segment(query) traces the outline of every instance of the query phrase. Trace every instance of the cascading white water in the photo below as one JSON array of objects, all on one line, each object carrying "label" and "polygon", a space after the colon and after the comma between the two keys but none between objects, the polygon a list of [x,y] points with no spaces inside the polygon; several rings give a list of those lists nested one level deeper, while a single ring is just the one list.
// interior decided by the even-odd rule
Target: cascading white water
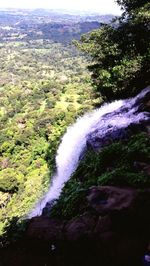
[{"label": "cascading white water", "polygon": [[[140,94],[134,98],[126,100],[121,100],[108,104],[106,104],[100,108],[90,113],[85,115],[77,120],[75,124],[68,128],[67,131],[63,137],[60,145],[57,152],[56,159],[57,172],[52,179],[52,182],[48,191],[44,197],[40,201],[29,215],[29,219],[30,218],[41,215],[43,209],[47,203],[52,202],[57,199],[58,199],[66,181],[68,181],[73,172],[76,170],[81,155],[85,148],[86,148],[87,136],[97,128],[100,129],[102,135],[106,134],[109,130],[110,126],[116,128],[124,128],[131,124],[132,122],[137,123],[145,117],[144,113],[135,114],[137,107],[134,106],[137,100],[143,97],[146,92],[146,89]],[[110,114],[110,116],[105,118],[106,114]]]}]

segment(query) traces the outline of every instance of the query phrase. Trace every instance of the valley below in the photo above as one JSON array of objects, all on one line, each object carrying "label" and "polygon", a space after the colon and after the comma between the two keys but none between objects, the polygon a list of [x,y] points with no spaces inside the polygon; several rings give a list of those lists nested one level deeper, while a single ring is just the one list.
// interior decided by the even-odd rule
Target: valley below
[{"label": "valley below", "polygon": [[0,266],[78,266],[82,265],[91,266],[99,265],[104,266],[145,266],[150,256],[150,163],[150,67],[150,20],[148,11],[150,6],[147,0],[141,1],[117,1],[124,11],[119,18],[112,15],[101,15],[94,13],[39,9],[0,9]]}]

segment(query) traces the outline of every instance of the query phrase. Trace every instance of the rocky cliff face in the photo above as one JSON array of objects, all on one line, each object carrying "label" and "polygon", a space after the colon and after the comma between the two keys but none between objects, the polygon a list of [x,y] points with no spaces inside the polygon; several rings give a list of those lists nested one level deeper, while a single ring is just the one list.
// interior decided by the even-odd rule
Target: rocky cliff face
[{"label": "rocky cliff face", "polygon": [[97,265],[98,262],[101,265],[142,265],[142,258],[150,240],[150,215],[149,211],[150,207],[150,189],[147,189],[140,191],[136,189],[105,186],[107,187],[92,187],[87,198],[88,203],[92,210],[83,214],[68,221],[61,221],[58,219],[52,219],[41,217],[34,218],[30,223],[27,232],[27,238],[37,243],[44,242],[50,248],[52,253],[56,253],[58,257],[62,258],[60,265]]},{"label": "rocky cliff face", "polygon": [[[108,113],[104,115],[102,121],[100,121],[101,124],[98,124],[95,130],[89,134],[87,142],[88,146],[94,149],[98,149],[98,150],[105,146],[110,144],[115,141],[128,139],[132,135],[137,133],[143,131],[147,132],[148,130],[150,115],[150,87],[148,87],[140,93],[137,97],[132,99],[126,100],[123,106],[114,112],[112,113]],[[107,131],[103,130],[105,129],[107,125]]]},{"label": "rocky cliff face", "polygon": [[54,218],[42,217],[33,218],[30,222],[23,240],[17,244],[9,247],[1,251],[1,265],[11,265],[13,266],[36,265],[42,266],[47,265],[59,266],[97,265],[110,266],[142,265],[142,258],[146,251],[150,238],[150,189],[145,189],[140,191],[136,189],[106,186],[104,187],[94,187],[90,188],[87,198],[87,202],[91,208],[91,212],[86,212],[79,216],[73,218],[68,221]]},{"label": "rocky cliff face", "polygon": [[[144,143],[143,138],[149,140],[149,132],[150,89],[148,88],[143,98],[139,98],[133,103],[134,107],[134,114],[128,106],[121,111],[120,119],[123,120],[123,114],[127,114],[126,118],[131,119],[131,115],[138,118],[120,129],[119,125],[114,128],[109,121],[111,114],[107,114],[103,119],[110,125],[107,134],[103,135],[101,130],[94,130],[89,134],[88,141],[88,150],[93,150],[96,154],[96,162],[93,156],[88,163],[81,165],[73,177],[74,183],[65,188],[62,196],[56,207],[55,215],[47,214],[40,217],[36,217],[30,220],[25,234],[20,242],[1,251],[2,259],[2,266],[10,265],[15,266],[21,265],[42,266],[46,265],[59,266],[101,265],[104,266],[138,266],[142,265],[142,259],[147,250],[148,245],[150,242],[150,170],[148,150],[149,152],[148,141]],[[124,154],[122,154],[123,160],[120,156],[119,150],[115,158],[110,156],[109,149],[112,143],[119,142],[119,145],[123,145]],[[76,192],[76,183],[79,187],[78,190],[80,197],[71,199]],[[97,156],[102,156],[100,168],[103,168],[103,172],[98,168],[99,162]],[[90,178],[92,175],[96,176],[95,183],[91,183]],[[142,138],[131,138],[142,132],[143,132]],[[119,178],[116,170],[116,165],[121,169]],[[108,147],[104,155],[102,147]],[[140,114],[145,114],[145,119],[140,118]],[[87,172],[83,170],[87,165]],[[92,168],[89,166],[93,160]],[[93,165],[97,167],[96,172]],[[117,111],[115,116],[118,117]],[[74,204],[76,206],[74,211]]]}]

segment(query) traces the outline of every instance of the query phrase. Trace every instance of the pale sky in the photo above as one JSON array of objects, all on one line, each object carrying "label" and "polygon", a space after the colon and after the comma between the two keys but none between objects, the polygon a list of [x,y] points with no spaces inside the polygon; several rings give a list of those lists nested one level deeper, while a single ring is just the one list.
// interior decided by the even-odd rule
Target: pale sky
[{"label": "pale sky", "polygon": [[115,0],[0,0],[0,8],[9,8],[7,7],[16,8],[39,8],[58,9],[62,9],[86,11],[96,11],[102,14],[116,14],[116,15],[121,13],[120,10],[119,6],[115,3]]}]

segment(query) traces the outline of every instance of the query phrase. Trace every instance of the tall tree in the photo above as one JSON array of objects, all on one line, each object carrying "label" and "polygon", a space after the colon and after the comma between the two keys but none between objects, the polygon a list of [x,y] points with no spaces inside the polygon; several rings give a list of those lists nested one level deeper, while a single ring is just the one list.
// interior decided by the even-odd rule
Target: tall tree
[{"label": "tall tree", "polygon": [[119,0],[115,1],[121,6],[123,12],[121,17],[117,18],[109,25],[104,24],[100,29],[92,31],[90,34],[83,35],[80,42],[76,43],[79,48],[91,56],[91,61],[89,68],[92,72],[93,83],[104,99],[109,100],[129,97],[134,95],[144,88],[146,86],[150,84],[150,4],[149,0]]}]

